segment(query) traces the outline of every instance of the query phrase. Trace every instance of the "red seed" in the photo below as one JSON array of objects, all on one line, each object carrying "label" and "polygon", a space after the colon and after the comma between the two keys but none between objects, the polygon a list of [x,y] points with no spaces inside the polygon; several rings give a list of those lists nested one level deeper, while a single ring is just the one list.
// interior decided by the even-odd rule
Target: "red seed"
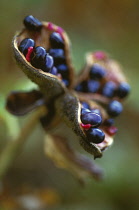
[{"label": "red seed", "polygon": [[54,30],[54,26],[53,23],[49,22],[47,28],[50,30]]},{"label": "red seed", "polygon": [[87,130],[93,125],[90,124],[85,124],[81,123],[81,127]]},{"label": "red seed", "polygon": [[26,59],[29,63],[30,61],[31,55],[33,51],[34,48],[33,47],[29,47],[28,50],[27,54],[26,55]]},{"label": "red seed", "polygon": [[115,135],[118,130],[115,126],[111,126],[106,129],[106,130],[108,134],[112,136],[113,135]]},{"label": "red seed", "polygon": [[102,51],[98,51],[94,53],[93,54],[93,55],[96,59],[101,60],[108,58],[107,57],[107,55]]}]

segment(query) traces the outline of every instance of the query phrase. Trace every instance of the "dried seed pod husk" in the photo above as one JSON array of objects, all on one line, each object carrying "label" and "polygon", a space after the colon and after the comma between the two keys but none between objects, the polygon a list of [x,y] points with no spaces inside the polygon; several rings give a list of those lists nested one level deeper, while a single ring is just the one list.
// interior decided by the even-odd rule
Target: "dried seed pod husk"
[{"label": "dried seed pod husk", "polygon": [[80,154],[76,152],[73,149],[68,143],[67,139],[57,135],[46,135],[45,142],[45,147],[44,147],[46,155],[53,160],[56,165],[57,166],[68,170],[76,177],[77,177],[81,184],[84,184],[85,178],[89,176],[93,176],[96,180],[101,180],[103,177],[103,172],[101,168],[94,164],[90,158]]},{"label": "dried seed pod husk", "polygon": [[60,77],[61,76],[56,76],[46,72],[40,69],[38,69],[32,66],[30,62],[28,62],[23,54],[19,51],[18,47],[23,39],[28,38],[30,38],[34,40],[36,44],[36,46],[41,46],[45,48],[46,50],[50,48],[50,44],[49,39],[51,33],[55,31],[60,33],[64,41],[64,48],[66,63],[68,67],[69,71],[69,84],[68,88],[69,90],[72,86],[74,76],[73,75],[73,67],[71,63],[70,50],[70,43],[67,35],[66,32],[59,27],[53,24],[52,23],[50,28],[50,23],[46,22],[42,22],[42,28],[39,32],[37,31],[31,31],[25,28],[14,36],[12,43],[13,53],[14,51],[14,56],[17,62],[23,71],[29,78],[30,79],[38,85],[41,91],[48,99],[53,98],[62,94],[67,91],[67,88],[62,81]]},{"label": "dried seed pod husk", "polygon": [[43,96],[41,92],[37,90],[34,90],[26,92],[22,91],[12,91],[8,96],[6,102],[6,109],[12,114],[16,116],[22,116],[32,111],[38,107],[41,106],[43,106],[45,103]]},{"label": "dried seed pod husk", "polygon": [[[88,152],[94,155],[94,158],[101,157],[102,155],[102,151],[107,147],[111,145],[113,141],[113,137],[108,135],[109,134],[106,135],[107,139],[105,138],[103,144],[98,144],[90,143],[84,130],[81,125],[81,102],[80,100],[75,93],[76,92],[72,92],[68,93],[63,96],[59,97],[56,101],[56,106],[57,112],[69,127],[71,127],[74,133],[78,136],[81,146]],[[103,120],[107,119],[108,115],[107,114],[101,105],[99,105],[93,101],[89,101],[89,102],[84,98],[85,99],[82,98],[81,100],[87,101],[92,108],[97,108],[101,111]],[[106,133],[106,132],[103,128],[104,133]]]}]

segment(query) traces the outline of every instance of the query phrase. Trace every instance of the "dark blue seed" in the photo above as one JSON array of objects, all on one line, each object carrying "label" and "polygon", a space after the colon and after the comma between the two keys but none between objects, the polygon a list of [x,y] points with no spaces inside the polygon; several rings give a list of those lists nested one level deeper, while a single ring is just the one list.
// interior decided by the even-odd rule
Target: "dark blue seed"
[{"label": "dark blue seed", "polygon": [[123,110],[123,107],[121,103],[115,100],[112,101],[108,104],[107,111],[110,116],[115,117],[119,115]]},{"label": "dark blue seed", "polygon": [[42,69],[45,65],[46,55],[46,51],[43,47],[37,46],[39,47],[36,47],[31,55],[31,63],[35,68],[39,68]]},{"label": "dark blue seed", "polygon": [[99,129],[95,128],[91,128],[87,131],[86,132],[86,136],[87,134],[88,141],[93,143],[98,144],[102,142],[103,142],[103,141],[105,137],[105,135],[103,131]]},{"label": "dark blue seed", "polygon": [[91,112],[101,115],[101,111],[98,109],[91,109]]},{"label": "dark blue seed", "polygon": [[129,93],[130,92],[130,88],[129,84],[128,84],[124,82],[122,83],[118,86],[117,92],[117,96],[121,98],[122,98],[126,97]]},{"label": "dark blue seed", "polygon": [[42,27],[42,24],[38,19],[34,18],[31,14],[30,16],[25,17],[24,22],[25,27],[29,30],[34,31],[40,31]]},{"label": "dark blue seed", "polygon": [[89,113],[86,113],[82,115],[81,114],[81,119],[84,124],[90,124],[95,127],[97,126],[97,127],[102,123],[102,119],[100,115],[97,114],[92,112],[87,112]]},{"label": "dark blue seed", "polygon": [[66,87],[67,86],[69,85],[69,81],[65,79],[62,80]]},{"label": "dark blue seed", "polygon": [[54,61],[52,56],[46,54],[45,61],[45,63],[43,67],[42,66],[42,70],[46,72],[51,71],[49,70],[53,67]]},{"label": "dark blue seed", "polygon": [[90,72],[90,78],[93,79],[102,79],[106,74],[106,69],[104,67],[99,64],[96,63],[91,67]]},{"label": "dark blue seed", "polygon": [[108,120],[107,118],[104,122],[104,126],[112,126],[114,123],[114,119],[110,118]]},{"label": "dark blue seed", "polygon": [[57,65],[65,63],[65,54],[63,49],[51,49],[50,48],[49,53],[54,59],[54,64]]},{"label": "dark blue seed", "polygon": [[27,38],[23,40],[22,40],[18,48],[20,52],[24,54],[25,57],[27,53],[28,52],[28,48],[31,47],[35,47],[35,43],[33,39]]},{"label": "dark blue seed", "polygon": [[94,80],[89,80],[87,86],[87,92],[94,93],[95,93],[99,90],[100,86],[100,83],[98,81]]},{"label": "dark blue seed", "polygon": [[68,68],[67,65],[63,64],[61,64],[57,66],[58,74],[59,72],[62,76],[62,78],[68,78],[69,74]]},{"label": "dark blue seed", "polygon": [[113,97],[115,95],[116,85],[114,82],[110,81],[106,83],[103,87],[102,91],[102,95],[103,95],[109,98]]},{"label": "dark blue seed", "polygon": [[64,42],[60,34],[56,32],[53,32],[50,36],[50,43],[52,48],[62,48],[63,50],[64,46]]},{"label": "dark blue seed", "polygon": [[75,88],[76,91],[83,92],[83,88],[82,84],[78,84]]},{"label": "dark blue seed", "polygon": [[87,113],[91,113],[91,111],[89,109],[83,108],[81,110],[81,115],[83,115]]},{"label": "dark blue seed", "polygon": [[82,104],[83,108],[90,109],[90,107],[88,103],[84,102],[82,102]]},{"label": "dark blue seed", "polygon": [[54,67],[48,72],[54,75],[57,75],[58,71],[57,73],[57,69],[58,68]]}]

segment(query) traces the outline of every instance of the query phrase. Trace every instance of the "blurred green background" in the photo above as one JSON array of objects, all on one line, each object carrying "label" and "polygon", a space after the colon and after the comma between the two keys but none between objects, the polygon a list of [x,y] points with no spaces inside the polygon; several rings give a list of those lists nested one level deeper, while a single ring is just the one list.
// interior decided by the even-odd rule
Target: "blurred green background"
[{"label": "blurred green background", "polygon": [[[84,56],[87,51],[104,50],[121,63],[123,67],[132,89],[131,94],[125,102],[125,108],[123,113],[117,120],[117,124],[119,131],[115,138],[115,142],[111,149],[105,152],[103,158],[95,161],[105,169],[106,178],[103,182],[98,183],[93,180],[88,180],[87,184],[83,189],[69,173],[56,168],[51,161],[46,158],[43,152],[43,140],[44,132],[39,125],[32,135],[29,139],[22,152],[16,160],[6,176],[5,181],[8,190],[11,196],[18,195],[19,187],[24,186],[30,187],[32,191],[43,188],[55,190],[59,197],[59,201],[43,209],[78,210],[93,210],[139,209],[139,147],[139,99],[138,95],[139,87],[139,0],[119,0],[115,1],[105,0],[90,1],[84,0],[66,0],[12,0],[14,1],[1,0],[0,5],[1,45],[0,50],[1,58],[0,73],[1,71],[0,84],[0,126],[0,151],[13,136],[16,135],[20,127],[27,118],[27,116],[19,120],[5,111],[4,107],[6,95],[12,90],[23,90],[32,88],[32,84],[18,68],[15,64],[12,57],[11,42],[13,36],[16,31],[22,28],[22,21],[25,16],[31,14],[39,19],[53,22],[66,30],[72,43],[72,52],[73,62],[78,72],[84,63]],[[0,209],[4,210],[17,209],[10,200],[8,205],[6,201]],[[7,196],[3,198],[7,201]],[[22,209],[30,209],[26,207]]]}]

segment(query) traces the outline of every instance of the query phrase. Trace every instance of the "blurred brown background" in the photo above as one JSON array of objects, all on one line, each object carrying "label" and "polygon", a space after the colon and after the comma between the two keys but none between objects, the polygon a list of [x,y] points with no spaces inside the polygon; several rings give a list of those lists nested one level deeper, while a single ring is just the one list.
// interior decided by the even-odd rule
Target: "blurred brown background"
[{"label": "blurred brown background", "polygon": [[[13,36],[16,31],[22,28],[22,21],[25,16],[31,14],[39,19],[53,22],[66,30],[72,42],[72,52],[73,62],[78,72],[84,63],[84,55],[87,51],[104,50],[108,52],[111,56],[119,61],[124,66],[124,71],[128,78],[132,89],[130,97],[126,100],[124,112],[117,121],[119,131],[115,139],[115,143],[111,149],[104,153],[104,157],[96,162],[105,169],[106,177],[102,183],[97,183],[93,180],[89,180],[85,188],[82,188],[71,175],[64,171],[56,168],[43,154],[43,131],[39,125],[28,141],[19,157],[14,163],[7,175],[5,179],[7,187],[11,194],[18,193],[20,186],[27,186],[32,189],[47,188],[55,189],[60,199],[53,207],[43,208],[46,209],[74,210],[81,209],[93,210],[101,209],[105,210],[130,209],[139,209],[139,162],[139,96],[138,98],[139,85],[139,1],[135,0],[124,0],[120,1],[100,0],[94,1],[80,0],[55,0],[15,0],[11,1],[3,0],[0,3],[1,46],[0,48],[1,60],[0,71],[1,75],[0,80],[0,122],[1,126],[0,134],[1,140],[0,144],[1,148],[10,140],[11,135],[16,135],[18,128],[18,119],[14,118],[4,110],[5,96],[12,90],[30,89],[31,83],[17,67],[14,62],[12,57],[11,42]],[[0,207],[1,210],[17,209],[14,207],[8,206]],[[27,117],[19,120],[21,125]]]}]

